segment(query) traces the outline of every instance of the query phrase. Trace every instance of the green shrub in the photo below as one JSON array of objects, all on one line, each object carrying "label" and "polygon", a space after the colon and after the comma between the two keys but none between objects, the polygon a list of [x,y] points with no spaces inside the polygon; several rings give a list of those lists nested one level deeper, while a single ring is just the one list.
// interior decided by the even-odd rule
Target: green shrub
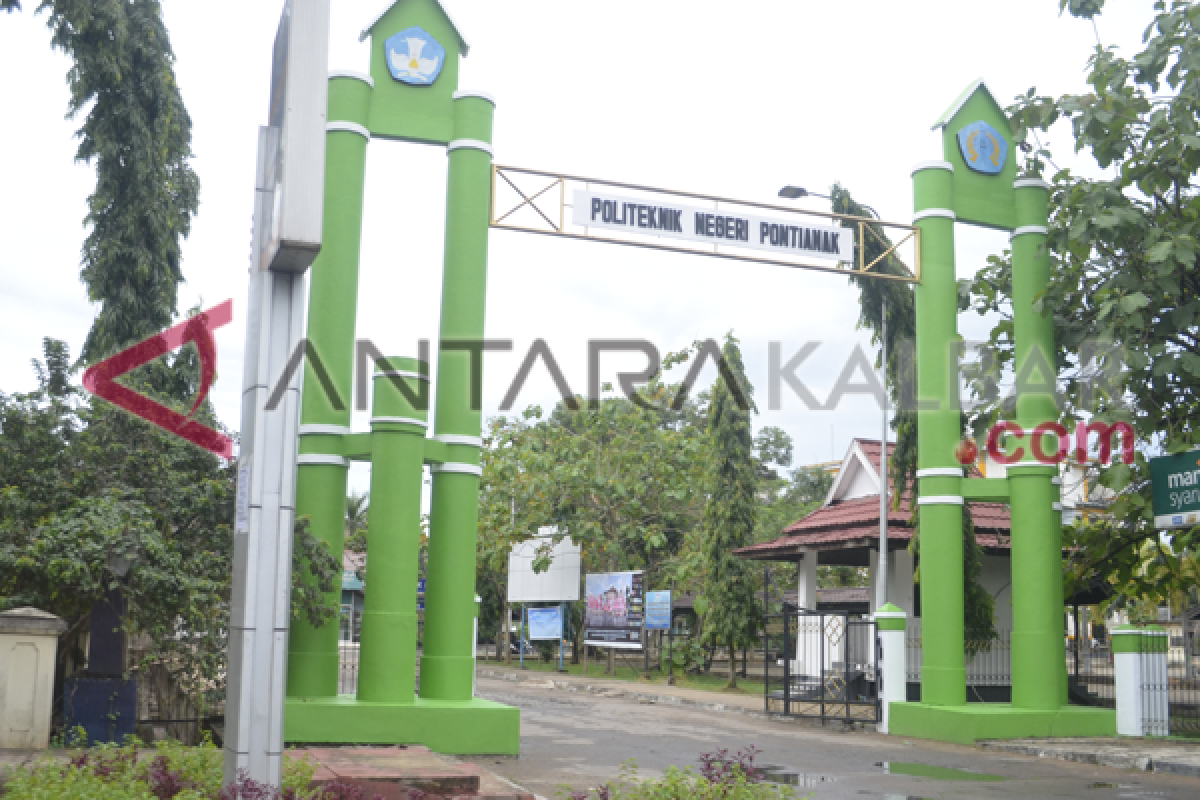
[{"label": "green shrub", "polygon": [[568,786],[560,789],[559,796],[565,800],[801,800],[794,790],[787,786],[762,781],[762,769],[754,767],[754,757],[760,751],[751,746],[732,754],[723,749],[701,755],[701,767],[699,771],[690,766],[682,769],[672,765],[658,780],[640,780],[635,760],[631,759],[622,764],[618,781],[585,791],[571,791]]},{"label": "green shrub", "polygon": [[[133,740],[122,746],[104,744],[78,750],[67,763],[46,758],[31,766],[13,769],[5,788],[4,800],[191,800],[218,800],[222,791],[223,752],[207,740],[198,747],[188,747],[173,741],[162,742],[150,749]],[[328,790],[309,788],[316,767],[309,759],[284,758],[282,797],[298,800],[321,800],[329,796]]]}]

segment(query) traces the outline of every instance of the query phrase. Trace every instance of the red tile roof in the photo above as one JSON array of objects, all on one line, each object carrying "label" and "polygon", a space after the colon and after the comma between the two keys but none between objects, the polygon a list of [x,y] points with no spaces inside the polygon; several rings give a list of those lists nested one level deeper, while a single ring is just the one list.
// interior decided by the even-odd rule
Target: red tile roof
[{"label": "red tile roof", "polygon": [[[749,559],[768,560],[781,556],[794,555],[803,550],[832,550],[854,548],[877,548],[879,532],[879,495],[876,494],[824,505],[783,529],[783,535],[775,540],[737,549],[735,553]],[[991,550],[1008,550],[1011,523],[1008,508],[1002,503],[970,502],[969,506],[974,520],[977,540],[981,547]],[[906,490],[897,507],[888,507],[888,540],[906,543],[912,539],[910,493]],[[854,440],[878,472],[879,441]],[[889,455],[894,451],[895,443],[889,443]]]}]

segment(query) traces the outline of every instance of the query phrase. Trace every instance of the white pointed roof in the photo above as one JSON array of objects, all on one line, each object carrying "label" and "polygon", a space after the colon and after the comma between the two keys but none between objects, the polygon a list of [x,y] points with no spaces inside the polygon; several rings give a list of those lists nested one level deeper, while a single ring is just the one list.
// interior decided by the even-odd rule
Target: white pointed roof
[{"label": "white pointed roof", "polygon": [[[439,0],[435,0],[440,10],[445,16],[462,44],[462,55],[466,57],[469,50],[469,44],[458,25],[455,21],[452,16]],[[392,9],[396,5],[404,0],[394,0],[389,3],[376,15],[372,19],[370,23],[366,25],[360,34],[359,41],[364,41],[370,34],[371,29],[378,23],[380,19]]]}]

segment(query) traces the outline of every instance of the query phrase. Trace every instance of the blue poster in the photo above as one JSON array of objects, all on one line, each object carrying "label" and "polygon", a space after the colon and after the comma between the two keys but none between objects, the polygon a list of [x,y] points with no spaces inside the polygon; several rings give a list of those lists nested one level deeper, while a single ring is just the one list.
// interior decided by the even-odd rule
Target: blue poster
[{"label": "blue poster", "polygon": [[647,591],[646,596],[646,616],[645,629],[650,630],[668,630],[671,626],[671,593],[668,589],[660,591]]},{"label": "blue poster", "polygon": [[528,616],[529,640],[557,640],[562,638],[563,622],[560,605],[543,608],[530,608],[527,612]]}]

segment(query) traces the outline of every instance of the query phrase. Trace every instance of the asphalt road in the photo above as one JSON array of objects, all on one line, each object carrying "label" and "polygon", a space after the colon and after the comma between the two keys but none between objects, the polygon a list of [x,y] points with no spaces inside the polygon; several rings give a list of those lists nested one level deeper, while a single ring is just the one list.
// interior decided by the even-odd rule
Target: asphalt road
[{"label": "asphalt road", "polygon": [[[691,707],[648,704],[630,699],[481,678],[477,686],[480,695],[521,708],[521,757],[481,760],[488,768],[545,798],[565,795],[564,787],[583,789],[616,779],[623,763],[635,758],[640,776],[655,778],[670,766],[696,765],[699,754],[722,747],[733,750],[752,744],[763,750],[756,763],[782,766],[793,775],[799,794],[825,798],[1025,798],[1190,798],[1200,798],[1200,779],[1117,769],[982,751],[978,749],[860,732],[849,733]],[[911,775],[930,766],[964,770],[947,780]],[[968,780],[981,772],[1004,780]]]}]

